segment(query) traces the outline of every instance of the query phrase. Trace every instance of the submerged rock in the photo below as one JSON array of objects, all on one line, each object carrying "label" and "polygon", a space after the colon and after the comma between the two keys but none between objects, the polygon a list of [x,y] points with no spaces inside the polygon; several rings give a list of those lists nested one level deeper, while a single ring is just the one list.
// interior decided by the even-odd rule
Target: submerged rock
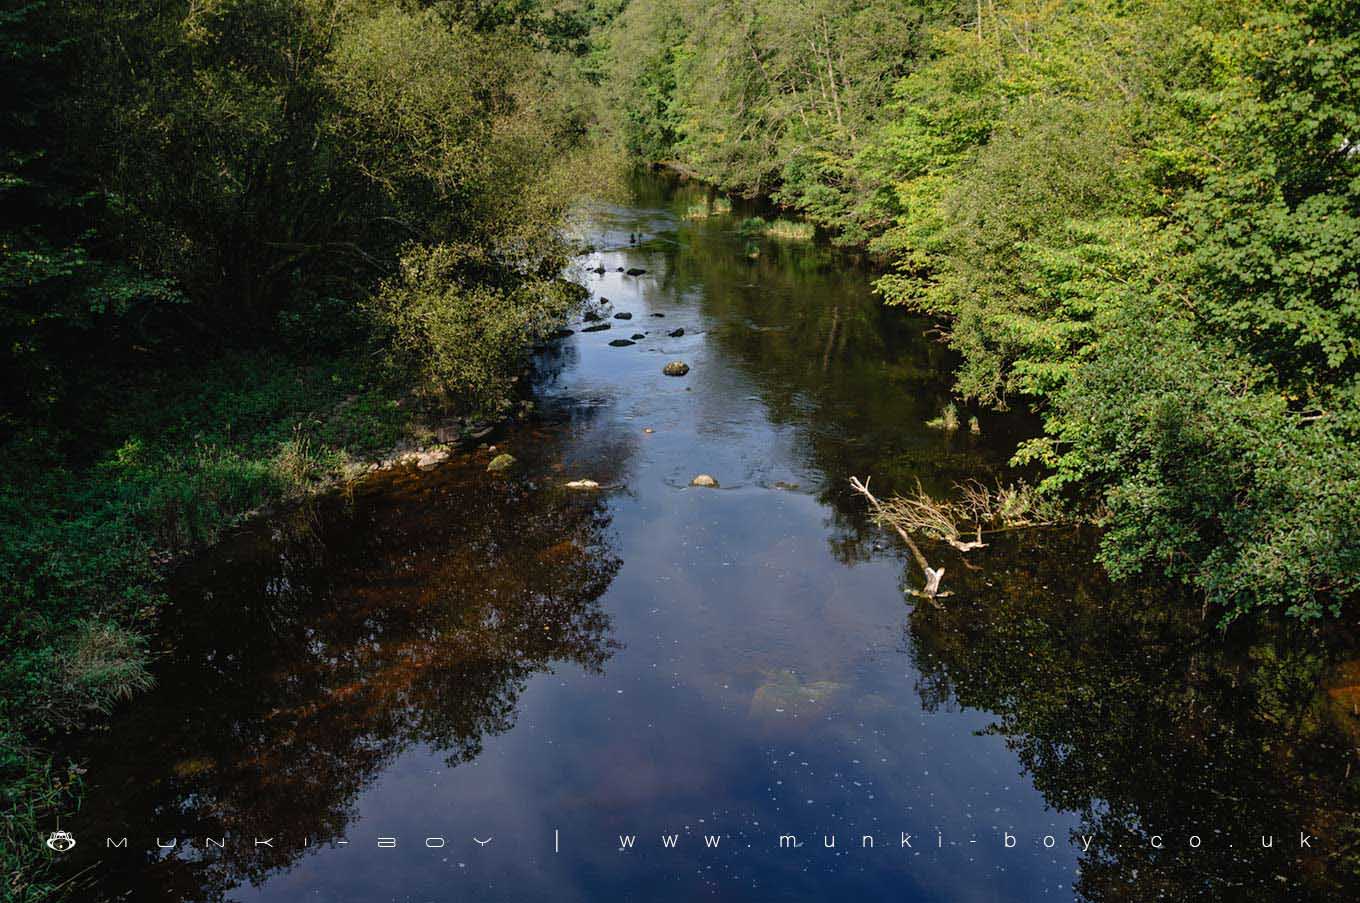
[{"label": "submerged rock", "polygon": [[699,474],[691,480],[690,485],[695,487],[712,488],[719,488],[719,484],[717,480],[710,475],[706,474]]},{"label": "submerged rock", "polygon": [[682,328],[678,328],[667,333],[669,337],[680,337],[685,334],[685,330]]},{"label": "submerged rock", "polygon": [[665,313],[661,312],[652,312],[650,316],[657,317],[666,317]]},{"label": "submerged rock", "polygon": [[583,328],[581,331],[584,333],[596,332],[610,329],[612,325],[608,322],[601,322],[588,327]]},{"label": "submerged rock", "polygon": [[667,363],[663,368],[663,375],[679,377],[685,376],[690,370],[689,366],[683,361],[676,360]]},{"label": "submerged rock", "polygon": [[487,466],[487,472],[501,472],[509,469],[516,463],[516,459],[511,455],[507,453],[503,453],[495,456]]},{"label": "submerged rock", "polygon": [[567,328],[561,328],[554,330],[551,334],[551,338],[560,339],[568,337],[574,334],[574,330]]},{"label": "submerged rock", "polygon": [[778,670],[767,675],[766,682],[758,688],[753,695],[748,713],[752,719],[766,719],[788,717],[801,714],[805,716],[822,714],[846,689],[846,683],[826,680],[803,682],[797,674],[790,670]]},{"label": "submerged rock", "polygon": [[608,344],[613,347],[626,347],[634,345],[634,341],[627,339],[616,339],[609,342]]}]

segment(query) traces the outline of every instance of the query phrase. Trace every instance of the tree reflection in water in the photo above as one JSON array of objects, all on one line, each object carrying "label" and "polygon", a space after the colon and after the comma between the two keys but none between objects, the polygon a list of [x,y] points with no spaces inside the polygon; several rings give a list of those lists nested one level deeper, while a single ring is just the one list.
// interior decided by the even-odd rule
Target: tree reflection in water
[{"label": "tree reflection in water", "polygon": [[[609,517],[597,497],[572,496],[482,474],[482,465],[469,464],[371,486],[352,499],[333,498],[284,522],[239,537],[180,576],[173,590],[177,605],[157,690],[140,700],[86,754],[97,766],[81,821],[91,839],[73,865],[115,862],[120,873],[103,885],[154,894],[146,899],[215,900],[242,882],[255,882],[294,863],[305,835],[313,845],[344,835],[357,795],[392,758],[417,743],[445,752],[453,765],[476,757],[486,737],[510,729],[528,677],[565,661],[598,672],[614,650],[608,617],[597,604],[621,563],[608,547]],[[194,842],[157,858],[148,830]],[[250,840],[260,831],[290,840],[277,849],[253,848]],[[102,838],[130,836],[127,852],[108,857]],[[202,855],[203,837],[246,838]]]},{"label": "tree reflection in water", "polygon": [[[1191,617],[1172,616],[1171,611],[1195,612],[1194,605],[1167,605],[1147,591],[1113,589],[1087,566],[1093,550],[1087,539],[1077,536],[1066,553],[1050,533],[1040,545],[1019,539],[991,548],[982,571],[955,566],[957,596],[940,612],[922,606],[912,614],[905,634],[923,677],[918,689],[926,707],[961,706],[996,713],[991,731],[1004,736],[1049,804],[1082,816],[1082,834],[1096,836],[1081,860],[1078,895],[1089,901],[1206,900],[1338,900],[1360,880],[1360,723],[1354,705],[1360,669],[1337,664],[1354,645],[1349,638],[1284,627],[1223,638]],[[1300,832],[1313,836],[1312,849],[1299,849]],[[1274,835],[1274,848],[1262,849],[1262,835]],[[1192,835],[1202,839],[1198,851],[1190,847]]]}]

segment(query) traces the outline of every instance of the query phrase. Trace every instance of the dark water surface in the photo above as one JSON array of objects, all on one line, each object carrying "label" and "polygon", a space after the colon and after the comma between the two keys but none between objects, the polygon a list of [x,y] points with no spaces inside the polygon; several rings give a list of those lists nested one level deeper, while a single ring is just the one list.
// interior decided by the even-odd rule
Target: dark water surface
[{"label": "dark water surface", "polygon": [[[1025,422],[982,415],[980,436],[924,427],[947,400],[949,358],[921,323],[881,309],[863,271],[815,244],[743,235],[740,214],[687,219],[703,192],[647,177],[633,205],[592,207],[582,228],[598,250],[581,259],[588,287],[633,319],[562,340],[542,354],[538,417],[490,438],[520,461],[507,476],[486,474],[487,450],[427,472],[397,471],[240,534],[177,576],[157,686],[89,744],[89,792],[69,864],[93,869],[90,896],[145,901],[517,901],[870,900],[925,901],[1346,899],[1356,874],[1360,667],[1317,637],[1201,641],[1197,620],[1174,616],[1152,590],[1109,588],[1093,565],[1090,538],[1065,530],[1010,534],[968,557],[928,546],[946,569],[947,609],[916,608],[902,589],[920,579],[895,541],[869,526],[846,478],[871,475],[882,491],[1000,476]],[[599,493],[569,492],[562,483],[586,477],[605,485]],[[671,358],[691,364],[684,379],[660,374]],[[699,472],[716,476],[721,489],[688,487]],[[629,348],[607,343],[646,333]]]}]

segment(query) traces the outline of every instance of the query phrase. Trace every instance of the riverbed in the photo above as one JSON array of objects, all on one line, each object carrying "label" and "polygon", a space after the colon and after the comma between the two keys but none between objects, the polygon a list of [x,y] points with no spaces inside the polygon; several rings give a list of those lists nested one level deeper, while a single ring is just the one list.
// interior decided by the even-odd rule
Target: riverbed
[{"label": "riverbed", "polygon": [[[1248,888],[1264,899],[1331,899],[1355,880],[1359,671],[1321,645],[1283,639],[1205,642],[1203,627],[1155,586],[1110,586],[1095,563],[1094,537],[1073,527],[1014,532],[964,557],[941,545],[926,550],[946,572],[943,611],[918,602],[921,574],[892,535],[874,528],[847,480],[858,475],[883,493],[1017,479],[1007,460],[1035,423],[1025,415],[978,412],[978,432],[927,426],[949,401],[951,356],[930,322],[882,307],[863,265],[815,241],[763,233],[700,187],[644,175],[629,202],[589,204],[578,223],[589,250],[575,266],[599,316],[538,352],[533,414],[431,471],[400,468],[238,533],[175,575],[155,690],[131,704],[108,733],[88,741],[87,803],[71,826],[80,844],[68,859],[96,897],[145,901],[514,901],[1231,899]],[[517,459],[509,471],[487,473],[487,462],[503,452]],[[690,366],[683,378],[661,372],[672,359]],[[718,486],[689,485],[702,472]]]}]

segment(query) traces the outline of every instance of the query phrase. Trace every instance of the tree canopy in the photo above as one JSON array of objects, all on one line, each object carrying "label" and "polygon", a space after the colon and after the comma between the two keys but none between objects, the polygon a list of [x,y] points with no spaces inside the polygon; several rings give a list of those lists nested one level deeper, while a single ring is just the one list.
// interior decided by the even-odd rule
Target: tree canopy
[{"label": "tree canopy", "polygon": [[976,405],[1032,407],[1044,416],[1044,435],[1020,447],[1016,462],[1046,468],[1045,489],[1106,526],[1102,557],[1114,575],[1161,574],[1194,586],[1218,618],[1269,607],[1309,618],[1337,608],[1360,588],[1360,385],[1357,381],[1360,267],[1360,15],[1341,0],[1211,3],[1006,0],[973,3],[781,2],[774,0],[675,5],[642,1],[631,4],[610,31],[620,138],[640,158],[677,163],[728,190],[769,196],[802,212],[836,240],[870,247],[888,268],[876,285],[886,301],[937,317],[959,359],[956,390]]}]

